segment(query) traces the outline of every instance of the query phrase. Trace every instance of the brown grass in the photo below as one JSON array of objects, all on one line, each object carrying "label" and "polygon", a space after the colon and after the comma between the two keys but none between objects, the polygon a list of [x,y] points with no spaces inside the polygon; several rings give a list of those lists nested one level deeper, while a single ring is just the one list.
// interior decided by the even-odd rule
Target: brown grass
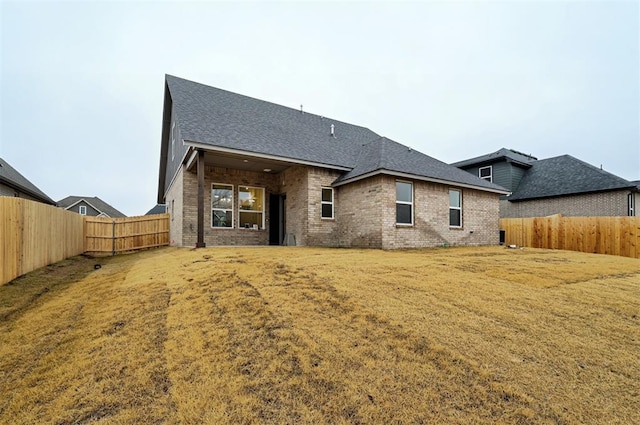
[{"label": "brown grass", "polygon": [[196,250],[170,248],[98,260],[78,257],[39,270],[0,288],[0,424],[164,423],[205,424],[232,423],[555,423],[637,423],[640,400],[640,261],[627,258],[535,249],[471,248],[400,251],[276,248],[216,248]]}]

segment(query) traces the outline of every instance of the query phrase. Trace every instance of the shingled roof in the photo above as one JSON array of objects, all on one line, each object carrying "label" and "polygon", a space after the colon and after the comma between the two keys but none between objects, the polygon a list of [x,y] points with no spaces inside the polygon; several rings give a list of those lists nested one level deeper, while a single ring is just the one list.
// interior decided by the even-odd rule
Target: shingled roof
[{"label": "shingled roof", "polygon": [[[302,160],[330,166],[347,167],[351,168],[363,143],[366,143],[381,137],[369,129],[340,121],[223,90],[176,77],[167,75],[166,80],[176,114],[179,128],[185,143],[195,142],[214,147],[228,148],[249,153],[258,153],[296,160]],[[332,124],[334,129],[332,137],[331,130]]]},{"label": "shingled roof", "polygon": [[26,178],[5,161],[4,159],[0,158],[0,183],[13,188],[30,196],[46,204],[55,205],[56,203]]},{"label": "shingled roof", "polygon": [[241,95],[176,77],[167,74],[166,84],[181,136],[185,144],[200,148],[221,149],[231,149],[235,152],[266,155],[293,162],[310,163],[347,172],[334,183],[343,184],[377,173],[401,174],[408,178],[424,178],[450,184],[459,184],[498,193],[508,193],[504,188],[485,181],[391,140],[384,138],[367,128]]},{"label": "shingled roof", "polygon": [[340,177],[336,182],[337,185],[367,177],[373,174],[384,172],[394,175],[409,177],[414,176],[428,180],[446,183],[453,182],[465,186],[479,187],[498,192],[507,192],[501,186],[478,178],[470,173],[449,165],[436,159],[387,138],[382,137],[363,146],[353,169]]},{"label": "shingled roof", "polygon": [[636,186],[631,182],[584,162],[569,155],[564,155],[556,157],[535,161],[525,174],[515,192],[507,198],[511,201],[520,201],[533,199],[616,190],[632,189]]},{"label": "shingled roof", "polygon": [[77,204],[82,201],[86,202],[88,204],[99,212],[103,213],[112,218],[121,218],[127,216],[104,201],[97,197],[73,196],[69,196],[59,201],[58,202],[58,206],[62,208],[67,209]]},{"label": "shingled roof", "polygon": [[499,159],[506,159],[504,160],[528,167],[538,158],[510,149],[502,148],[495,152],[477,157],[453,163],[450,165],[460,168],[464,168],[471,165],[480,166],[493,162]]}]

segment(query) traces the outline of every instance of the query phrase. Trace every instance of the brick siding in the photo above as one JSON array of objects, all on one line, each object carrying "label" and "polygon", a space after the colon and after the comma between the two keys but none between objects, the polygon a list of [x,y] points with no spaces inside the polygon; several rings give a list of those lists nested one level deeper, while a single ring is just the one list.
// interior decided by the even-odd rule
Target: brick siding
[{"label": "brick siding", "polygon": [[308,226],[308,167],[299,166],[295,166],[287,169],[281,173],[281,177],[279,193],[286,195],[285,208],[286,226],[286,234],[295,236],[296,245],[307,245],[306,239]]},{"label": "brick siding", "polygon": [[628,190],[615,191],[576,195],[525,201],[512,202],[505,200],[500,200],[500,216],[504,218],[541,217],[557,214],[561,214],[567,216],[628,216]]},{"label": "brick siding", "polygon": [[[469,189],[464,189],[433,183],[413,181],[414,199],[414,225],[396,225],[396,179],[390,176],[376,176],[371,178],[340,187],[341,202],[337,219],[339,223],[340,245],[345,246],[388,249],[464,245],[497,245],[499,241],[499,224],[498,195]],[[449,188],[461,190],[463,199],[463,228],[449,228]]]},{"label": "brick siding", "polygon": [[165,200],[170,217],[169,230],[170,228],[170,246],[184,246],[183,239],[183,184],[184,166],[181,166],[175,178],[165,196]]},{"label": "brick siding", "polygon": [[323,246],[332,247],[339,246],[337,210],[339,206],[338,188],[334,189],[334,219],[323,219],[321,214],[322,212],[322,187],[329,187],[340,176],[340,172],[332,170],[310,167],[308,170],[308,188],[307,193],[308,197],[307,206],[307,220],[308,220],[306,244],[312,246]]},{"label": "brick siding", "polygon": [[[339,187],[337,191],[340,200],[336,209],[336,219],[338,224],[339,246],[346,247],[382,248],[382,231],[383,221],[386,217],[385,210],[389,207],[388,194],[384,192],[384,178],[380,176],[375,176],[370,178]],[[393,207],[395,212],[395,187],[394,190],[394,202]],[[395,217],[393,223],[395,227]]]},{"label": "brick siding", "polygon": [[[269,194],[278,192],[277,175],[266,173],[214,167],[206,165],[205,170],[204,189],[204,241],[207,246],[226,245],[267,245],[269,241]],[[258,230],[239,228],[238,223],[238,186],[246,186],[260,188],[264,188],[264,216],[265,228]],[[184,199],[183,214],[184,220],[182,228],[184,246],[195,246],[197,239],[197,175],[193,172],[184,172]],[[233,215],[233,228],[213,228],[211,220],[211,191],[213,183],[233,185],[234,206]]]},{"label": "brick siding", "polygon": [[[278,174],[261,173],[205,166],[205,242],[207,246],[220,245],[265,245],[269,243],[269,194],[285,194],[286,234],[294,235],[298,246],[358,247],[391,249],[451,245],[485,245],[498,244],[499,235],[498,230],[499,210],[498,195],[475,190],[455,188],[463,193],[463,228],[449,228],[449,186],[433,183],[414,181],[414,226],[396,226],[396,179],[390,176],[377,176],[334,188],[334,219],[321,219],[321,187],[328,187],[341,174],[336,171],[313,167],[293,166]],[[170,224],[172,245],[195,246],[197,234],[197,175],[182,168],[166,196],[169,211],[174,200],[174,215]],[[265,229],[258,230],[237,228],[238,212],[238,186],[265,187]],[[211,183],[232,184],[234,192],[234,229],[211,228]]]}]

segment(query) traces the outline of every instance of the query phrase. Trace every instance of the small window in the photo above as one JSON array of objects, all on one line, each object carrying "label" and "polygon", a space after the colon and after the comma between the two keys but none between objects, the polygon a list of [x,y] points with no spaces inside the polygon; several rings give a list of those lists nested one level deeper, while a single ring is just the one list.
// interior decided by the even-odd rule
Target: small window
[{"label": "small window", "polygon": [[174,160],[175,154],[175,130],[176,126],[175,122],[173,122],[171,132],[171,159]]},{"label": "small window", "polygon": [[462,227],[462,196],[461,191],[457,190],[449,190],[449,198],[450,204],[449,209],[450,227]]},{"label": "small window", "polygon": [[253,229],[264,229],[264,189],[251,187],[242,186],[238,188],[239,218],[239,227]]},{"label": "small window", "polygon": [[321,218],[326,219],[334,219],[334,193],[332,188],[322,188],[321,210]]},{"label": "small window", "polygon": [[402,225],[413,225],[413,187],[412,183],[408,182],[396,181],[396,223]]},{"label": "small window", "polygon": [[635,194],[633,193],[629,193],[628,196],[628,216],[634,216],[636,215],[635,208]]},{"label": "small window", "polygon": [[82,215],[86,215],[87,213],[87,207],[83,205],[79,206],[79,214]]},{"label": "small window", "polygon": [[481,167],[479,170],[479,177],[484,180],[486,180],[490,182],[492,182],[492,166],[487,166],[485,167]]},{"label": "small window", "polygon": [[212,207],[212,221],[211,226],[215,228],[233,228],[233,185],[213,184],[212,187],[211,197]]}]

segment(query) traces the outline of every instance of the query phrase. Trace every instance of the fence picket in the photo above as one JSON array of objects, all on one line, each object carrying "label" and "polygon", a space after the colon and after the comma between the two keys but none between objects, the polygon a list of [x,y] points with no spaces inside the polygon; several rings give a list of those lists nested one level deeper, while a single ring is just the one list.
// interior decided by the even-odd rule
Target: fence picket
[{"label": "fence picket", "polygon": [[[20,198],[0,196],[0,285],[9,282],[17,277],[36,269],[85,252],[97,254],[102,253],[111,253],[114,240],[118,252],[169,245],[169,214],[114,219],[87,217],[52,206]],[[118,232],[114,238],[112,232],[114,220]]]},{"label": "fence picket", "polygon": [[506,244],[530,247],[553,249],[561,249],[593,253],[617,255],[635,258],[640,258],[640,252],[638,248],[640,236],[640,217],[566,217],[559,215],[549,217],[525,218],[506,218],[500,219],[500,229],[505,230]]}]

